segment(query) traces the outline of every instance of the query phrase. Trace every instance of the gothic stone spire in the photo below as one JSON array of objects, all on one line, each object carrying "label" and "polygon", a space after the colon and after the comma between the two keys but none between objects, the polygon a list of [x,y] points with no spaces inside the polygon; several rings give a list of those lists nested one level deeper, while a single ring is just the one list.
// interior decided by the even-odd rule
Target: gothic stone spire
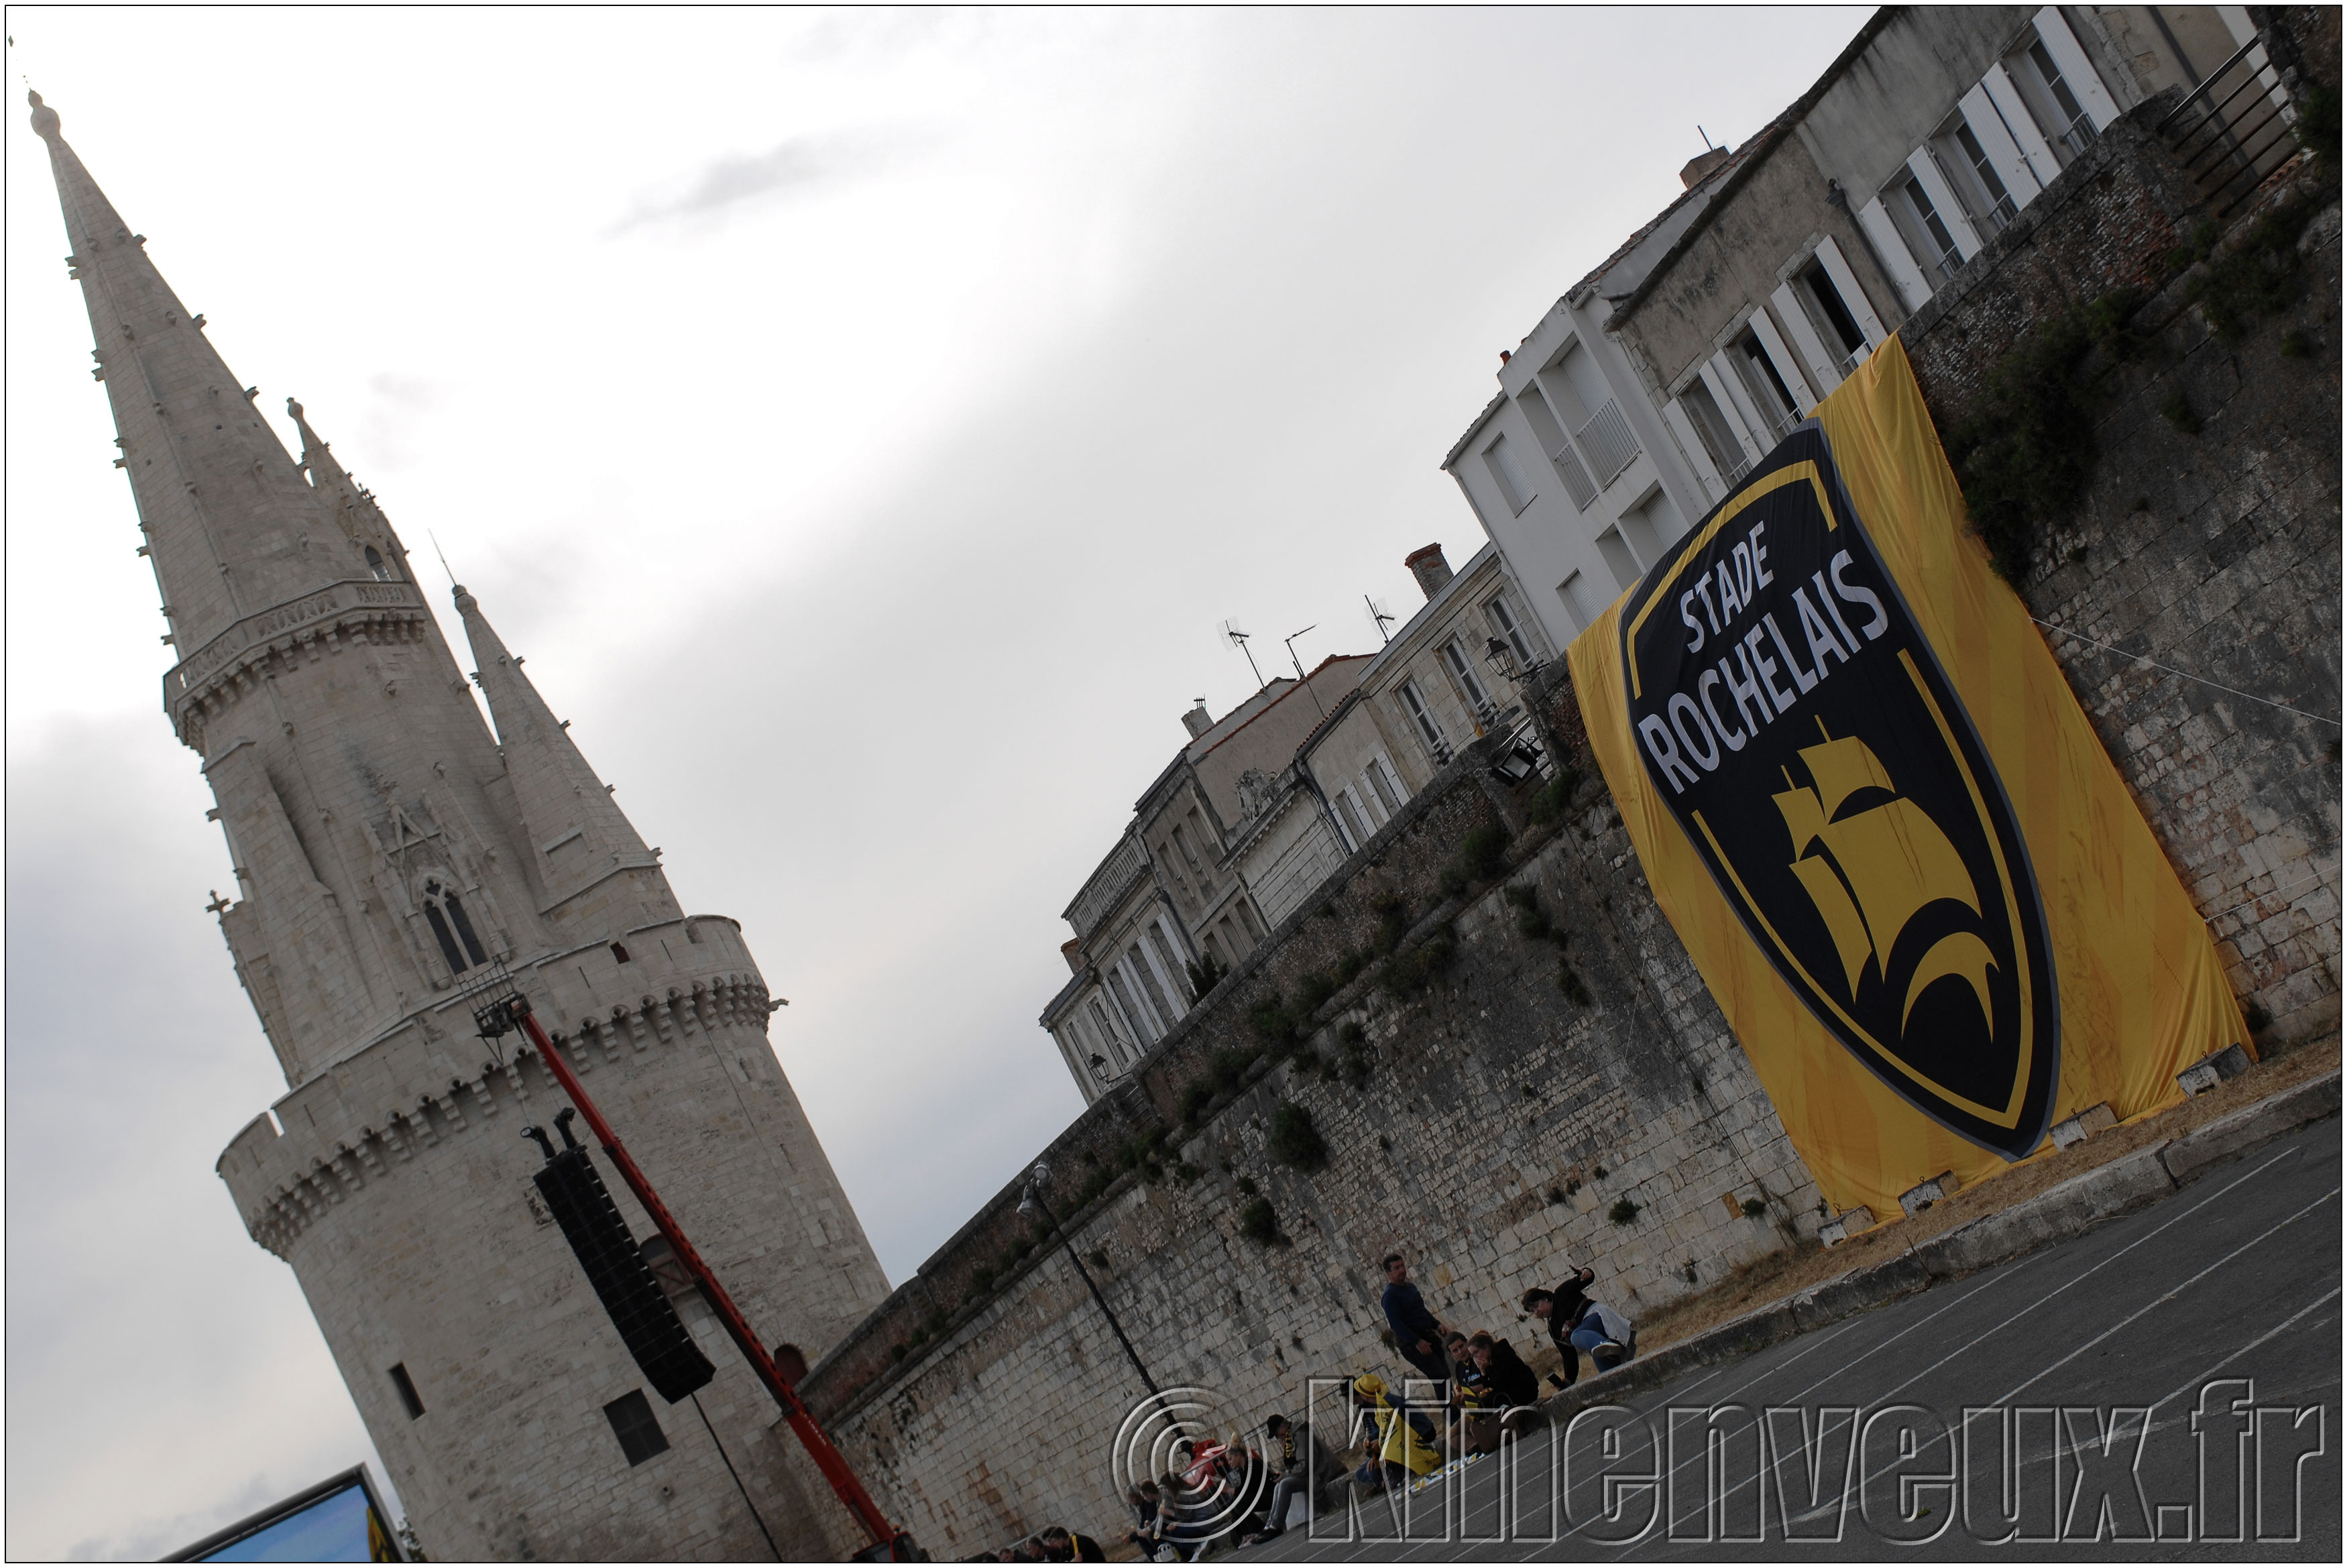
[{"label": "gothic stone spire", "polygon": [[107,385],[121,448],[164,598],[170,636],[185,657],[242,619],[355,575],[360,549],[348,543],[236,378],[145,252],[146,238],[131,230],[61,135],[59,118],[35,93],[32,124],[48,146],[69,246],[70,275],[80,281],[95,339],[96,376]]},{"label": "gothic stone spire", "polygon": [[613,900],[584,896],[599,889],[642,905],[638,922],[674,917],[673,900],[650,850],[585,759],[487,620],[476,598],[459,585],[453,591],[477,667],[475,677],[487,703],[503,752],[506,776],[529,841],[545,912],[557,926],[569,923],[573,914],[605,910]]}]

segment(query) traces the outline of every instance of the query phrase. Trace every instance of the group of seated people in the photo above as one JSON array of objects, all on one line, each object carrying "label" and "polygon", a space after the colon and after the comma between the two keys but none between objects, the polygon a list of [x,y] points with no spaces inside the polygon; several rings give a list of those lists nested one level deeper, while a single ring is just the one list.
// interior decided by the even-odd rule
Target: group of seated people
[{"label": "group of seated people", "polygon": [[[1493,1452],[1530,1420],[1542,1395],[1537,1375],[1505,1337],[1448,1329],[1428,1309],[1399,1253],[1384,1259],[1388,1283],[1382,1304],[1398,1350],[1433,1389],[1415,1399],[1375,1372],[1359,1374],[1345,1387],[1349,1437],[1365,1442],[1368,1458],[1348,1475],[1352,1483],[1376,1491],[1400,1488],[1453,1459]],[[1283,1533],[1293,1517],[1316,1515],[1344,1471],[1306,1423],[1275,1413],[1266,1422],[1260,1449],[1239,1435],[1178,1438],[1172,1446],[1170,1469],[1126,1493],[1133,1522],[1123,1540],[1156,1563],[1194,1562],[1221,1546],[1251,1544]],[[1620,1313],[1588,1296],[1594,1272],[1574,1268],[1555,1288],[1528,1290],[1520,1300],[1524,1312],[1543,1323],[1562,1362],[1548,1381],[1560,1391],[1576,1381],[1583,1354],[1599,1372],[1609,1370],[1635,1356],[1635,1329]],[[1102,1561],[1098,1543],[1057,1526],[1001,1553],[999,1561]]]},{"label": "group of seated people", "polygon": [[[1348,1389],[1350,1408],[1376,1424],[1375,1451],[1352,1479],[1378,1490],[1439,1469],[1446,1449],[1460,1458],[1495,1451],[1504,1436],[1518,1431],[1542,1396],[1536,1376],[1507,1339],[1487,1332],[1465,1333],[1445,1327],[1426,1306],[1398,1252],[1382,1260],[1388,1282],[1381,1304],[1398,1351],[1436,1390],[1431,1396],[1412,1400],[1375,1374],[1358,1376]],[[1608,1371],[1635,1356],[1635,1329],[1620,1313],[1588,1296],[1594,1271],[1575,1268],[1553,1289],[1532,1289],[1520,1299],[1522,1311],[1542,1321],[1560,1356],[1560,1368],[1548,1380],[1560,1391],[1578,1380],[1580,1357],[1586,1354],[1596,1371]]]},{"label": "group of seated people", "polygon": [[1173,1446],[1174,1467],[1153,1482],[1143,1482],[1127,1493],[1136,1523],[1125,1539],[1142,1549],[1145,1558],[1160,1563],[1194,1562],[1223,1545],[1252,1544],[1282,1533],[1296,1497],[1307,1497],[1307,1512],[1317,1512],[1317,1495],[1338,1473],[1333,1458],[1313,1437],[1308,1422],[1293,1422],[1276,1412],[1266,1420],[1260,1449],[1235,1433],[1227,1440],[1181,1438]]}]

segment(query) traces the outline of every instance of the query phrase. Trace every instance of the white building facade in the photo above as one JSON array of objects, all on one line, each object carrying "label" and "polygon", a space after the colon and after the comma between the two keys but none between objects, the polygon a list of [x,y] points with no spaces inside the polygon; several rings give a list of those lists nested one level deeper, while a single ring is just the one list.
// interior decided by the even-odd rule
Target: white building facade
[{"label": "white building facade", "polygon": [[2114,118],[2167,87],[2191,85],[2254,35],[2243,7],[1983,6],[1880,10],[1810,91],[1732,154],[1711,154],[1688,165],[1686,192],[1551,308],[1499,371],[1500,391],[1443,461],[1558,647],[1577,636],[1812,408],[2038,195]]}]

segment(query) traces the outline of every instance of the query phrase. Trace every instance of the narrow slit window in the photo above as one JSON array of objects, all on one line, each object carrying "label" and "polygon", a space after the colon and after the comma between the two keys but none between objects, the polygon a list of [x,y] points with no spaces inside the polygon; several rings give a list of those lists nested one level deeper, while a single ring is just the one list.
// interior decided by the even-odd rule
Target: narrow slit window
[{"label": "narrow slit window", "polygon": [[1943,279],[1952,279],[1963,263],[1955,242],[1943,219],[1920,181],[1911,176],[1905,181],[1904,191],[1917,219],[1928,239],[1930,248],[1937,253],[1932,262]]},{"label": "narrow slit window", "polygon": [[371,574],[375,579],[387,582],[394,580],[394,574],[383,556],[374,546],[367,546],[364,550],[364,560]]},{"label": "narrow slit window", "polygon": [[667,1451],[670,1446],[642,1390],[635,1390],[602,1407],[630,1468]]},{"label": "narrow slit window", "polygon": [[425,1408],[404,1363],[397,1363],[388,1369],[388,1377],[398,1393],[408,1416],[411,1420],[420,1418],[425,1411]]},{"label": "narrow slit window", "polygon": [[1825,321],[1848,357],[1843,369],[1854,368],[1857,356],[1866,347],[1864,335],[1833,280],[1822,264],[1813,262],[1803,275],[1803,280]]},{"label": "narrow slit window", "polygon": [[1184,988],[1184,964],[1178,957],[1164,930],[1163,922],[1159,921],[1150,926],[1147,935],[1164,971],[1168,983],[1178,996]]},{"label": "narrow slit window", "polygon": [[1450,759],[1451,748],[1438,722],[1414,683],[1406,681],[1399,687],[1399,694],[1407,711],[1438,765],[1447,765]]},{"label": "narrow slit window", "polygon": [[1471,708],[1488,722],[1492,716],[1494,706],[1475,671],[1472,661],[1460,640],[1454,639],[1441,648],[1441,657],[1450,669]]},{"label": "narrow slit window", "polygon": [[626,963],[630,962],[629,951],[623,944],[614,941],[610,945],[610,951],[616,962],[620,963]]},{"label": "narrow slit window", "polygon": [[448,915],[472,962],[477,965],[487,963],[487,957],[459,898],[451,891],[446,898]]},{"label": "narrow slit window", "polygon": [[427,900],[424,906],[424,913],[452,974],[460,974],[467,969],[468,965],[436,901]]},{"label": "narrow slit window", "polygon": [[1959,122],[1954,132],[1955,139],[1985,199],[1987,220],[1999,231],[2017,216],[2015,205],[2001,177],[1969,125]]},{"label": "narrow slit window", "polygon": [[1493,628],[1508,645],[1517,659],[1521,669],[1529,670],[1538,662],[1528,638],[1505,598],[1501,596],[1490,600],[1485,606],[1487,617]]},{"label": "narrow slit window", "polygon": [[2067,158],[2082,153],[2096,134],[2092,119],[2079,102],[2041,39],[2032,41],[2026,51],[2054,104],[2061,124],[2055,127],[2053,137]]}]

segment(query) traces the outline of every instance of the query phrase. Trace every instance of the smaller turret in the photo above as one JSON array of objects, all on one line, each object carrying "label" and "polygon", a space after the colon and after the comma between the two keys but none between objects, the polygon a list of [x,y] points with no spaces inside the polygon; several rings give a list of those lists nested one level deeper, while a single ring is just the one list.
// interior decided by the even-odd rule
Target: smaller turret
[{"label": "smaller turret", "polygon": [[487,621],[476,598],[459,585],[453,589],[477,667],[474,677],[486,698],[500,744],[514,804],[528,839],[542,911],[556,927],[591,925],[589,934],[619,933],[635,925],[678,917],[681,912],[658,866],[657,851],[649,850],[583,757]]}]

